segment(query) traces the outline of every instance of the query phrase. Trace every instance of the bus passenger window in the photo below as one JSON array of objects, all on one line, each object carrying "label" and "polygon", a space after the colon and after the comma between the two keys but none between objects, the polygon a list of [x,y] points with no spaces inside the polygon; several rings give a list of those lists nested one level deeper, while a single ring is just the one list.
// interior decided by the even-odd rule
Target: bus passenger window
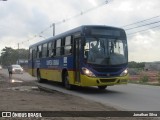
[{"label": "bus passenger window", "polygon": [[36,49],[33,49],[32,53],[33,55],[33,59],[36,59]]},{"label": "bus passenger window", "polygon": [[47,55],[47,43],[45,44],[43,44],[42,55],[42,57],[46,57]]},{"label": "bus passenger window", "polygon": [[64,53],[65,55],[72,54],[72,45],[71,36],[67,36],[65,39]]},{"label": "bus passenger window", "polygon": [[70,46],[66,46],[64,47],[65,55],[73,53],[72,52],[71,44]]},{"label": "bus passenger window", "polygon": [[61,54],[61,39],[58,39],[56,42],[56,56],[62,55]]},{"label": "bus passenger window", "polygon": [[37,58],[41,58],[42,56],[42,46],[40,44],[37,48]]},{"label": "bus passenger window", "polygon": [[32,48],[30,48],[29,51],[29,59],[32,59]]},{"label": "bus passenger window", "polygon": [[54,55],[54,49],[53,51],[54,47],[54,42],[49,42],[48,47],[48,55],[49,57],[53,57]]}]

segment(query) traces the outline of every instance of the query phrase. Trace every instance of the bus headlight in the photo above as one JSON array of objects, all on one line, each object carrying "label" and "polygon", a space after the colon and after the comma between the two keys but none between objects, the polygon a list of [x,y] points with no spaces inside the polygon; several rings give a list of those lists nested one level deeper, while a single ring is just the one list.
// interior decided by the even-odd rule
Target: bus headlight
[{"label": "bus headlight", "polygon": [[83,66],[82,70],[84,74],[90,77],[95,77],[95,74],[88,69],[84,67]]},{"label": "bus headlight", "polygon": [[128,69],[126,69],[119,75],[122,76],[126,76],[128,73]]}]

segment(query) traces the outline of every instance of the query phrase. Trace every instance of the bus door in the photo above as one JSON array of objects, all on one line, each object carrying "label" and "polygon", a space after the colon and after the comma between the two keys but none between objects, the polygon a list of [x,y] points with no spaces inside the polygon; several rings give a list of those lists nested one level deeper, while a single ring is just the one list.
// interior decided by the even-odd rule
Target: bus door
[{"label": "bus door", "polygon": [[80,82],[80,58],[81,44],[81,38],[74,38],[75,45],[74,52],[74,59],[75,73],[75,82],[78,83]]}]

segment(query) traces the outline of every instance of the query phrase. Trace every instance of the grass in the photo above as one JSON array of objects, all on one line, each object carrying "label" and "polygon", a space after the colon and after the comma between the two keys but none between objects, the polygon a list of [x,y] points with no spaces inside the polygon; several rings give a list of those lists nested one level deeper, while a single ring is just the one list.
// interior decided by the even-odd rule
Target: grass
[{"label": "grass", "polygon": [[160,71],[139,71],[139,73],[137,74],[132,76],[131,74],[130,78],[129,83],[138,84],[147,85],[160,86]]},{"label": "grass", "polygon": [[137,81],[129,80],[129,84],[130,83],[136,84],[147,85],[160,86],[160,83],[151,83],[147,82]]}]

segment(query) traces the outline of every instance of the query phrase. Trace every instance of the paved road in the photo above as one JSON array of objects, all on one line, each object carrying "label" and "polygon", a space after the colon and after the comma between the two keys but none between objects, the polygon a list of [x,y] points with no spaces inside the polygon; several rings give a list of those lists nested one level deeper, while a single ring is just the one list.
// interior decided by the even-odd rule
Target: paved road
[{"label": "paved road", "polygon": [[[13,74],[12,77],[15,78],[20,79],[25,81],[29,81],[36,80],[36,78],[31,76],[26,72],[22,73],[24,74]],[[2,69],[1,71],[0,69],[0,74],[4,74],[4,75],[9,77],[8,70],[6,69]]]},{"label": "paved road", "polygon": [[[86,88],[78,88],[75,90],[74,91],[66,90],[62,87],[60,85],[54,84],[39,84],[38,82],[38,85],[42,87],[46,87],[49,89],[53,90],[57,90],[65,93],[74,95],[82,97],[86,99],[88,99],[103,103],[103,104],[110,105],[121,110],[141,111],[160,111],[160,86],[139,85],[133,84],[124,85],[120,85],[108,87],[105,91],[101,91],[94,87]],[[25,80],[35,80],[36,78],[30,76],[26,73],[25,73],[21,75],[17,75],[17,77],[22,78]],[[2,70],[1,73],[6,74],[6,70]]]},{"label": "paved road", "polygon": [[65,93],[74,95],[82,97],[86,99],[95,100],[93,101],[104,103],[102,104],[110,105],[120,110],[140,111],[160,111],[160,87],[144,85],[137,85],[133,84],[114,86],[109,87],[104,91],[100,91],[93,87],[87,88],[79,88],[73,91],[70,91],[66,90],[60,86],[56,85],[56,86],[45,84],[37,84],[39,85],[43,87],[43,86],[51,89],[60,91]]}]

